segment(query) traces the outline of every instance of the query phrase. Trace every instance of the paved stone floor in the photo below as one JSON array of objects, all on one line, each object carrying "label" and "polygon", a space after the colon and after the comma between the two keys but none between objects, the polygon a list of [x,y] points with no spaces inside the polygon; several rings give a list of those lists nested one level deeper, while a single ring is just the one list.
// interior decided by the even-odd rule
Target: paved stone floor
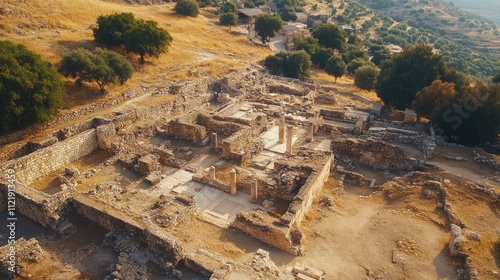
[{"label": "paved stone floor", "polygon": [[[284,143],[281,144],[278,142],[279,138],[279,126],[273,126],[272,128],[260,135],[260,137],[264,143],[265,145],[265,149],[271,151],[278,153],[283,154],[286,152],[286,131],[285,134],[285,139]],[[294,131],[294,135],[292,138],[292,147],[296,141],[297,141],[298,137]]]}]

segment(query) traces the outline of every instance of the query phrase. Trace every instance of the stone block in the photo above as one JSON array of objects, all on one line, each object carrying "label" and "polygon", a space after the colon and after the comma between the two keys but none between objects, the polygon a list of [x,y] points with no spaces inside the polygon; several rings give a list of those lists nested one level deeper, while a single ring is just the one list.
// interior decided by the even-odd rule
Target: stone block
[{"label": "stone block", "polygon": [[148,175],[154,172],[155,171],[159,170],[160,165],[156,156],[151,154],[149,154],[140,158],[138,162],[138,168],[140,173],[144,175]]},{"label": "stone block", "polygon": [[109,150],[113,147],[112,146],[113,139],[116,134],[115,124],[114,123],[111,123],[107,124],[101,125],[96,128],[97,140],[98,147],[105,150]]}]

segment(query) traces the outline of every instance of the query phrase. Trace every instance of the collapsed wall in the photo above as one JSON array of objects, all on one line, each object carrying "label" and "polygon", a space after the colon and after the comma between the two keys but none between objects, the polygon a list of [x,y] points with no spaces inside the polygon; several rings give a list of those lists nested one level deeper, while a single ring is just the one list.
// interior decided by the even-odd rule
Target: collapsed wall
[{"label": "collapsed wall", "polygon": [[167,258],[172,264],[176,265],[182,258],[184,254],[182,244],[177,238],[165,230],[162,230],[151,223],[143,220],[138,216],[130,212],[125,213],[102,201],[90,198],[84,195],[76,195],[72,201],[73,206],[77,213],[82,216],[110,231],[123,230],[132,236],[134,236],[146,244],[150,250],[159,255]]},{"label": "collapsed wall", "polygon": [[371,138],[356,138],[348,137],[346,138],[336,138],[332,139],[331,147],[335,154],[343,160],[350,163],[355,162],[359,164],[365,165],[375,169],[390,170],[403,170],[412,171],[416,170],[420,163],[415,159],[407,155],[405,151],[401,147]]},{"label": "collapsed wall", "polygon": [[302,149],[297,155],[285,158],[275,163],[275,169],[279,170],[288,165],[296,169],[306,169],[310,174],[306,181],[300,188],[290,204],[287,212],[277,219],[261,211],[247,212],[239,212],[235,220],[233,221],[232,226],[241,230],[264,242],[281,249],[293,255],[301,255],[304,249],[302,243],[304,235],[299,227],[305,215],[311,206],[315,197],[321,190],[330,173],[330,169],[333,162],[333,156],[331,152],[315,151]]},{"label": "collapsed wall", "polygon": [[[19,183],[15,184],[15,211],[46,227],[63,236],[66,236],[73,233],[75,229],[72,223],[66,218],[62,215],[66,213],[70,206],[69,204],[71,192],[66,191],[62,191],[52,195],[47,194],[33,189]],[[1,199],[5,200],[7,197],[8,186],[0,183],[0,188],[2,192]]]}]

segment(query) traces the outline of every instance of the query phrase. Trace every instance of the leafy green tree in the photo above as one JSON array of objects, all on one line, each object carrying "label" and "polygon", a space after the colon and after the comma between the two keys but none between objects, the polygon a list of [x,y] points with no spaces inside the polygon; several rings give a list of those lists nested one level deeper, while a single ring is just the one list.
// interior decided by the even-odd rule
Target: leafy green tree
[{"label": "leafy green tree", "polygon": [[320,47],[318,51],[311,56],[312,62],[313,64],[318,65],[323,70],[328,62],[328,60],[334,53],[332,49],[323,47]]},{"label": "leafy green tree", "polygon": [[344,31],[337,26],[330,23],[326,23],[316,26],[312,32],[312,36],[318,39],[320,45],[329,48],[337,49],[341,52],[345,52],[347,49],[346,41],[346,37]]},{"label": "leafy green tree", "polygon": [[310,72],[311,63],[309,55],[303,50],[299,50],[288,53],[280,52],[275,55],[268,56],[264,59],[263,64],[269,72],[270,74],[277,75],[284,75],[288,77],[294,78],[303,79],[310,76],[309,70]]},{"label": "leafy green tree", "polygon": [[347,72],[350,74],[354,74],[357,69],[365,65],[375,67],[375,64],[362,58],[356,58],[347,64]]},{"label": "leafy green tree", "polygon": [[334,76],[335,80],[336,81],[338,80],[337,79],[345,74],[347,70],[347,67],[345,63],[340,55],[334,54],[334,55],[330,57],[325,67],[325,72],[330,75]]},{"label": "leafy green tree", "polygon": [[295,50],[303,50],[310,55],[312,55],[316,53],[320,48],[320,46],[317,39],[313,37],[305,37],[298,34],[294,35],[293,34],[292,40],[295,47]]},{"label": "leafy green tree", "polygon": [[283,21],[281,19],[279,15],[264,14],[256,17],[255,24],[255,30],[262,40],[262,43],[265,43],[269,38],[274,37],[276,33],[281,29],[283,25]]},{"label": "leafy green tree", "polygon": [[130,62],[123,56],[115,52],[98,48],[93,53],[83,48],[79,48],[63,56],[60,66],[58,70],[62,75],[76,79],[75,83],[81,86],[85,82],[96,82],[99,86],[101,91],[105,91],[105,85],[118,82],[122,84],[132,76],[133,72],[133,68]]},{"label": "leafy green tree", "polygon": [[498,136],[500,133],[500,85],[494,83],[488,84],[477,83],[475,86],[463,87],[451,104],[451,106],[443,108],[442,113],[437,115],[433,120],[439,128],[438,132],[445,137],[449,141],[457,142],[466,145],[475,145],[486,142],[495,143],[499,142]]},{"label": "leafy green tree", "polygon": [[310,76],[310,69],[312,64],[309,56],[304,50],[300,50],[298,51],[294,51],[290,52],[286,59],[285,75],[288,77],[302,79],[306,78]]},{"label": "leafy green tree", "polygon": [[284,69],[286,66],[286,59],[288,55],[288,53],[282,52],[278,52],[277,54],[268,56],[264,59],[263,64],[269,72],[270,74],[275,75],[279,75],[284,73]]},{"label": "leafy green tree", "polygon": [[354,45],[359,47],[360,48],[364,47],[363,46],[363,42],[361,38],[355,34],[351,34],[348,36],[347,43],[349,45]]},{"label": "leafy green tree", "polygon": [[39,55],[28,50],[25,46],[8,41],[0,41],[0,133],[6,132],[23,128],[33,124],[39,124],[50,120],[57,113],[63,102],[64,85],[56,71],[51,68],[50,64],[42,60]]},{"label": "leafy green tree", "polygon": [[125,40],[125,47],[126,51],[136,53],[140,55],[140,63],[143,64],[145,55],[157,57],[162,53],[166,52],[168,47],[173,39],[165,29],[159,27],[156,21],[149,21],[139,20],[134,26],[133,28],[124,34]]},{"label": "leafy green tree", "polygon": [[365,60],[369,60],[369,58],[365,51],[364,52],[363,48],[356,45],[348,45],[348,51],[342,54],[343,59],[346,63],[350,63],[352,60],[357,58],[361,58]]},{"label": "leafy green tree", "polygon": [[453,68],[446,68],[445,73],[445,74],[441,76],[441,80],[444,82],[449,82],[454,84],[455,85],[455,89],[458,90],[464,86],[468,86],[471,82],[469,77],[462,72],[459,71]]},{"label": "leafy green tree", "polygon": [[392,54],[388,48],[385,48],[378,50],[373,53],[373,56],[371,60],[375,65],[380,66],[383,61],[391,59],[392,55]]},{"label": "leafy green tree", "polygon": [[236,4],[232,2],[228,1],[229,2],[225,2],[219,10],[220,15],[221,14],[228,13],[233,13],[237,14],[238,10],[238,8]]},{"label": "leafy green tree", "polygon": [[197,17],[199,13],[199,5],[197,1],[195,0],[179,0],[174,7],[174,11],[178,14],[188,16]]},{"label": "leafy green tree", "polygon": [[280,16],[283,21],[293,21],[297,20],[297,16],[295,12],[294,8],[287,5],[283,6],[285,7],[280,8],[278,12]]},{"label": "leafy green tree", "polygon": [[366,65],[364,65],[355,70],[354,77],[354,81],[355,85],[361,89],[367,90],[371,90],[374,89],[377,79],[379,72],[378,68],[374,66]]},{"label": "leafy green tree", "polygon": [[418,115],[432,120],[436,120],[443,112],[445,108],[451,107],[452,103],[456,98],[457,93],[455,89],[455,85],[452,83],[436,80],[429,86],[425,87],[420,91],[416,95],[415,99],[412,103],[412,107]]},{"label": "leafy green tree", "polygon": [[97,28],[93,28],[94,40],[97,42],[102,43],[108,45],[120,45],[124,43],[123,34],[134,27],[135,23],[134,15],[131,13],[121,13],[119,14],[115,14],[104,16],[99,16],[97,20]]},{"label": "leafy green tree", "polygon": [[441,55],[432,53],[432,46],[422,44],[413,46],[405,47],[402,52],[393,56],[391,60],[382,64],[380,73],[376,88],[378,96],[387,104],[392,104],[398,109],[403,109],[409,107],[411,103],[414,99],[417,92],[430,85],[435,80],[445,73],[445,64]]},{"label": "leafy green tree", "polygon": [[223,13],[220,17],[220,23],[223,25],[231,26],[233,25],[237,25],[238,21],[238,18],[236,13],[232,13],[228,12],[229,13]]}]

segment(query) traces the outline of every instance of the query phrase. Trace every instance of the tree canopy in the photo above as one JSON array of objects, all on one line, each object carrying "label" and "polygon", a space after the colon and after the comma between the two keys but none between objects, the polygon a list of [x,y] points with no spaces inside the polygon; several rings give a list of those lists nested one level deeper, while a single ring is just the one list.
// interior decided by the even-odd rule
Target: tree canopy
[{"label": "tree canopy", "polygon": [[445,108],[450,108],[453,102],[456,98],[457,91],[455,89],[455,85],[452,83],[444,82],[437,80],[430,85],[424,88],[416,94],[415,100],[412,103],[412,107],[416,112],[420,116],[433,120],[439,119],[440,114],[442,114]]},{"label": "tree canopy", "polygon": [[500,85],[493,83],[489,84],[477,83],[476,85],[462,88],[447,105],[439,106],[433,114],[432,119],[438,127],[436,134],[443,136],[446,140],[460,143],[466,145],[475,145],[486,142],[495,143],[499,142],[498,136],[500,133]]},{"label": "tree canopy", "polygon": [[329,74],[330,75],[334,76],[335,80],[335,81],[346,73],[347,67],[345,63],[340,55],[334,54],[329,58],[327,63],[325,67],[325,72]]},{"label": "tree canopy", "polygon": [[130,62],[123,56],[115,52],[98,48],[92,52],[82,48],[80,48],[70,52],[63,57],[58,71],[65,76],[74,78],[76,84],[81,86],[85,82],[96,82],[99,86],[101,91],[105,91],[105,85],[118,82],[122,84],[132,76],[133,72],[133,68]]},{"label": "tree canopy", "polygon": [[264,14],[256,17],[255,24],[255,30],[257,33],[261,38],[263,43],[264,43],[270,38],[275,36],[276,32],[277,32],[281,29],[283,25],[283,21],[281,19],[279,15]]},{"label": "tree canopy", "polygon": [[310,76],[309,70],[310,72],[311,63],[309,55],[303,50],[293,51],[289,53],[280,52],[275,55],[271,55],[265,58],[263,64],[270,73],[274,75],[284,75],[288,77],[294,78],[303,79]]},{"label": "tree canopy", "polygon": [[199,5],[197,1],[195,0],[179,0],[174,7],[174,11],[178,14],[188,16],[197,17],[199,13]]},{"label": "tree canopy", "polygon": [[324,47],[336,49],[344,53],[347,49],[346,38],[344,31],[337,26],[333,24],[329,23],[325,23],[317,26],[313,29],[312,36],[318,39],[319,44]]},{"label": "tree canopy", "polygon": [[379,72],[378,68],[372,65],[364,65],[355,70],[354,77],[354,84],[361,89],[368,90],[372,90],[375,86]]},{"label": "tree canopy", "polygon": [[410,106],[415,97],[416,93],[425,87],[431,85],[433,81],[445,73],[446,66],[441,55],[432,53],[432,46],[422,44],[413,46],[405,47],[402,52],[393,56],[390,60],[386,60],[381,66],[381,70],[376,87],[377,95],[387,104],[392,104],[398,109],[404,109]]},{"label": "tree canopy", "polygon": [[157,57],[162,53],[166,52],[168,47],[173,39],[167,31],[159,27],[156,21],[149,21],[139,20],[134,26],[133,28],[124,34],[125,40],[125,47],[126,51],[136,53],[140,55],[140,63],[143,64],[145,55]]},{"label": "tree canopy", "polygon": [[158,27],[158,23],[154,21],[135,20],[133,13],[123,13],[104,16],[100,16],[97,21],[98,27],[94,29],[94,39],[98,42],[110,45],[124,45],[127,52],[136,53],[140,55],[140,63],[143,64],[145,55],[157,57],[162,53],[166,52],[168,47],[173,39],[165,29]]},{"label": "tree canopy", "polygon": [[108,45],[121,45],[124,43],[123,34],[134,26],[136,22],[133,13],[121,13],[119,14],[115,14],[104,16],[99,16],[97,20],[97,28],[93,28],[94,40],[97,42],[102,43]]},{"label": "tree canopy", "polygon": [[42,60],[39,55],[28,50],[25,46],[8,41],[0,41],[0,132],[2,133],[23,128],[33,124],[39,124],[48,121],[57,113],[63,102],[64,85],[56,71],[51,68],[50,64]]}]

